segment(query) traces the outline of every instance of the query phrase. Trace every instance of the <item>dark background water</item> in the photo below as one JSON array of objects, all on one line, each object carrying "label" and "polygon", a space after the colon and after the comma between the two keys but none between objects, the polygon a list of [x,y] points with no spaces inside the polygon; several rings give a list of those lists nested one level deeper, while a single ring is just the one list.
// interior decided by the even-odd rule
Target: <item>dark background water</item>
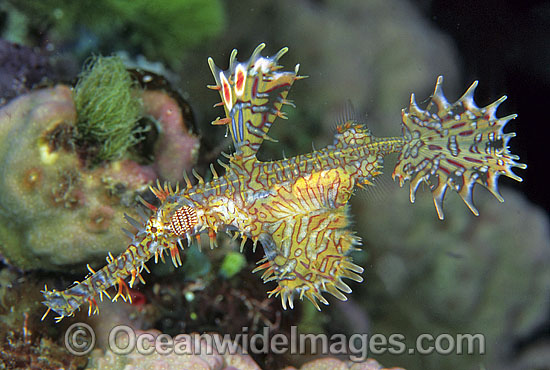
[{"label": "dark background water", "polygon": [[453,38],[462,58],[462,76],[464,86],[476,79],[482,81],[475,92],[479,102],[487,102],[493,97],[508,93],[508,101],[498,110],[502,114],[517,113],[519,118],[510,122],[506,131],[515,131],[518,135],[510,143],[513,152],[519,154],[521,162],[529,164],[527,171],[517,170],[518,174],[525,180],[521,185],[502,177],[501,182],[522,190],[534,202],[550,211],[550,197],[548,193],[548,146],[550,135],[550,123],[548,117],[548,105],[550,94],[550,2],[545,0],[522,1],[472,0],[453,1],[443,0],[418,0],[414,2],[435,25]]}]

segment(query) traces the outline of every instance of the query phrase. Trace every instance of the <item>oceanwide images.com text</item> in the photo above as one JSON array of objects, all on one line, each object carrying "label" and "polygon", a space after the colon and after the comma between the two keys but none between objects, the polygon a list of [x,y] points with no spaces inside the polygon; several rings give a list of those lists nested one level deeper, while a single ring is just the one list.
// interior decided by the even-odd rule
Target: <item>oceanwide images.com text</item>
[{"label": "oceanwide images.com text", "polygon": [[[268,327],[264,327],[261,332],[249,333],[248,327],[243,327],[241,333],[232,336],[207,333],[181,334],[175,336],[159,333],[136,331],[127,325],[118,325],[109,332],[108,347],[114,354],[123,355],[135,352],[145,355],[156,353],[163,355],[176,354],[235,354],[239,353],[250,354],[304,354],[337,356],[346,355],[353,361],[364,361],[370,356],[375,356],[387,353],[398,355],[403,354],[417,354],[426,355],[434,353],[447,354],[479,355],[485,353],[485,337],[481,334],[440,334],[436,336],[428,333],[418,335],[412,342],[407,340],[403,334],[397,333],[388,335],[378,334],[354,334],[350,335],[340,334],[311,334],[299,333],[296,326],[292,326],[289,334],[276,333],[272,335]],[[69,327],[65,335],[65,345],[70,352],[76,355],[86,355],[94,348],[96,339],[95,334],[89,325],[82,323],[75,323]],[[414,343],[412,346],[406,343]]]}]

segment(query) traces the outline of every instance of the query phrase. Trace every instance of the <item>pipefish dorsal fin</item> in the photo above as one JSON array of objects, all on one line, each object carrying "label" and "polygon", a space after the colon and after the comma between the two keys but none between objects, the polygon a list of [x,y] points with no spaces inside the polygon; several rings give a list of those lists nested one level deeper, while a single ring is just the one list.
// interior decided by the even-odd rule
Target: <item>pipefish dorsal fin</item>
[{"label": "pipefish dorsal fin", "polygon": [[267,135],[276,117],[286,119],[286,115],[281,110],[284,104],[294,106],[286,97],[294,81],[303,77],[298,75],[299,64],[295,67],[294,71],[281,71],[282,66],[278,65],[278,61],[289,49],[285,47],[273,56],[269,57],[261,57],[261,52],[266,45],[262,43],[254,51],[247,62],[238,62],[236,58],[237,50],[233,50],[230,57],[230,62],[228,70],[223,70],[215,65],[211,57],[208,61],[217,85],[209,86],[211,89],[218,90],[222,100],[215,106],[223,106],[226,114],[225,118],[219,118],[212,123],[216,125],[228,125],[235,148],[237,158],[255,156],[264,140],[277,141]]}]

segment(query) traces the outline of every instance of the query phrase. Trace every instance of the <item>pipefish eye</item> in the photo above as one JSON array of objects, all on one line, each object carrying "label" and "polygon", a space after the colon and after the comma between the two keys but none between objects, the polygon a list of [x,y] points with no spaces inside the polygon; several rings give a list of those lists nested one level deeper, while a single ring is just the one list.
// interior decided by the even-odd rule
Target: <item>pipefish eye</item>
[{"label": "pipefish eye", "polygon": [[173,234],[180,236],[185,234],[192,229],[198,223],[198,219],[196,211],[194,208],[188,206],[184,206],[177,209],[173,214],[170,219],[170,224]]}]

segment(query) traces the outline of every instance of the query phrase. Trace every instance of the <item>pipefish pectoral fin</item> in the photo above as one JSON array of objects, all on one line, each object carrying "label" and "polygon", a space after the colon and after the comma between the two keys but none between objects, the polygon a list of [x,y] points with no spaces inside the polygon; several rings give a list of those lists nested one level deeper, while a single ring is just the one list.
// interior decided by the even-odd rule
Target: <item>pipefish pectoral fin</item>
[{"label": "pipefish pectoral fin", "polygon": [[328,305],[329,303],[322,293],[327,292],[343,301],[348,300],[344,293],[351,293],[351,288],[341,279],[345,278],[360,282],[364,279],[360,276],[364,269],[353,263],[349,252],[357,250],[356,246],[360,244],[360,239],[349,229],[350,221],[347,205],[336,208],[326,208],[309,214],[296,217],[293,222],[289,220],[272,225],[272,233],[261,235],[260,240],[265,252],[265,258],[258,262],[258,266],[253,272],[264,270],[262,277],[264,282],[277,281],[277,287],[269,293],[269,297],[274,296],[280,296],[283,308],[293,308],[295,296],[302,300],[305,296],[320,310],[319,302]]}]

